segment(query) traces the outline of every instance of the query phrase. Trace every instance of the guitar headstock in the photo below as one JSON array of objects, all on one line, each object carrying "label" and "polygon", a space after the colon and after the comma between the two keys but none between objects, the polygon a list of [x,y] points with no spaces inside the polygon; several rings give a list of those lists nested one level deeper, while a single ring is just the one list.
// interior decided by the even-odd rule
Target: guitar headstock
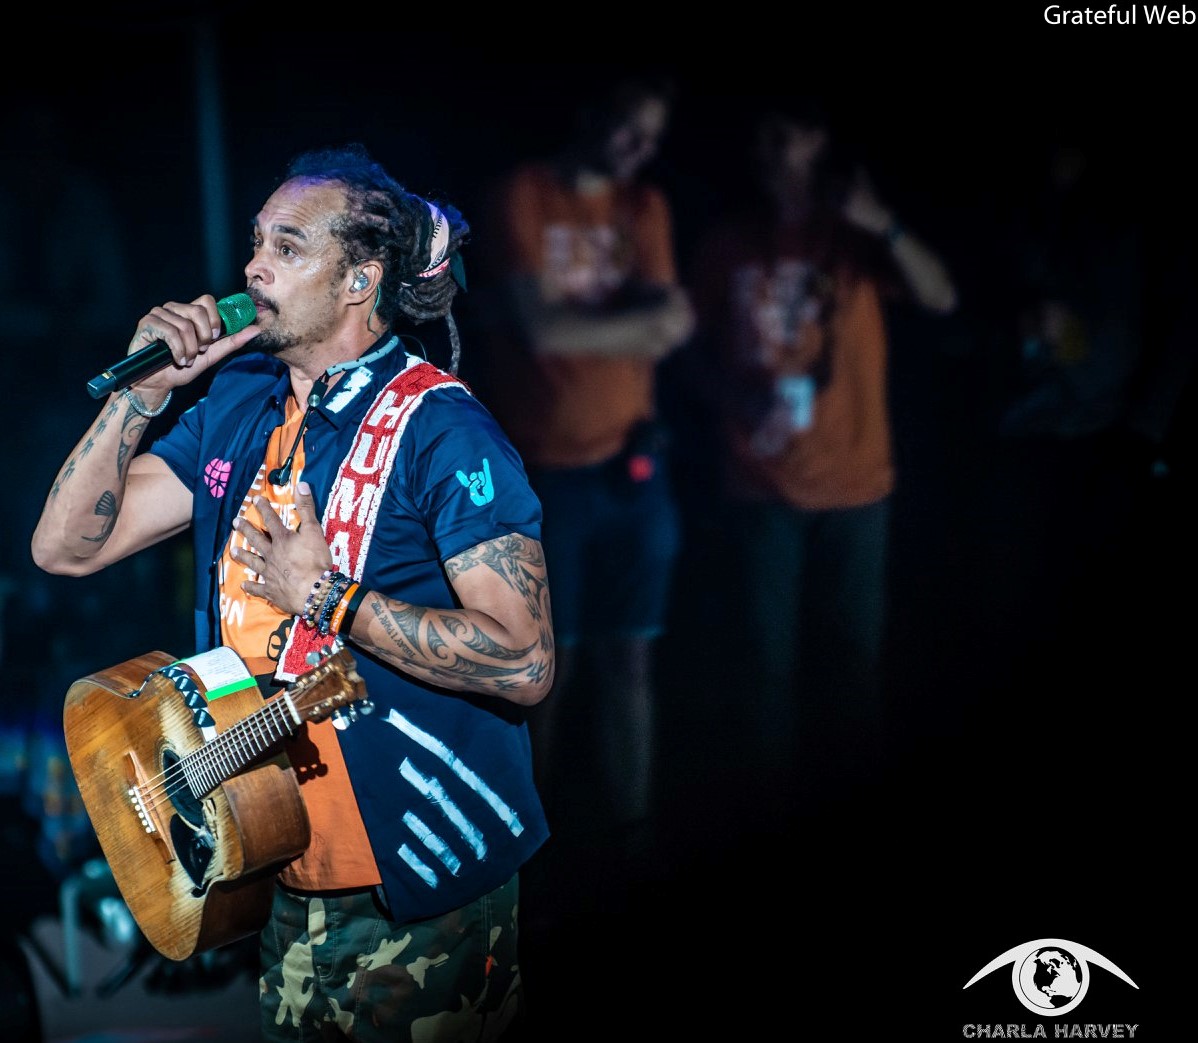
[{"label": "guitar headstock", "polygon": [[365,683],[357,671],[355,659],[343,645],[324,658],[309,671],[299,677],[291,688],[285,693],[299,715],[306,721],[318,722],[359,701],[368,701]]}]

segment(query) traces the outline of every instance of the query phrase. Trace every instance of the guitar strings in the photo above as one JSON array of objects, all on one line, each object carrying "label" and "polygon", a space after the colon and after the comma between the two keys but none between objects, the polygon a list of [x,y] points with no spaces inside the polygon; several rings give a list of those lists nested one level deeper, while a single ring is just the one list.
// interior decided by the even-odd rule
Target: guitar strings
[{"label": "guitar strings", "polygon": [[[171,767],[148,779],[144,787],[136,785],[129,788],[143,800],[157,802],[164,794],[169,795],[180,780],[186,784],[189,792],[197,799],[203,798],[255,756],[267,751],[278,740],[294,734],[295,709],[286,700],[289,693],[283,692],[264,704],[262,708],[233,725],[202,746],[184,755]],[[234,771],[226,774],[208,769],[219,764],[229,754],[245,757],[244,763],[235,766]],[[193,782],[204,784],[211,780],[211,784],[197,792]],[[277,734],[270,734],[271,723],[282,728]],[[261,730],[255,727],[260,719],[265,725]],[[198,764],[200,770],[192,770]]]},{"label": "guitar strings", "polygon": [[[259,755],[269,751],[278,741],[292,735],[303,722],[293,699],[321,683],[333,669],[331,657],[299,679],[295,685],[266,701],[262,707],[234,724],[208,742],[184,755],[171,767],[146,780],[145,786],[134,784],[128,788],[128,793],[136,798],[144,821],[163,795],[169,796],[181,779],[193,797],[200,800]],[[212,771],[229,754],[238,755],[242,760],[230,772]],[[193,781],[207,786],[197,793]],[[158,826],[146,820],[147,828]],[[280,730],[271,733],[271,725]],[[198,764],[200,770],[190,770]],[[257,730],[259,722],[264,726]]]}]

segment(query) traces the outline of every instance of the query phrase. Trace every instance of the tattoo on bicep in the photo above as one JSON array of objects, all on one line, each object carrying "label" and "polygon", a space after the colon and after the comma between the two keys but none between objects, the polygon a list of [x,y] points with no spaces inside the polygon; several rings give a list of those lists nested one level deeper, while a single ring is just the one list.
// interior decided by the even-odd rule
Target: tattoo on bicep
[{"label": "tattoo on bicep", "polygon": [[472,548],[449,560],[445,565],[450,580],[481,564],[495,572],[513,589],[521,594],[532,618],[540,622],[546,621],[548,596],[543,549],[537,541],[514,533]]},{"label": "tattoo on bicep", "polygon": [[478,545],[465,551],[446,562],[446,570],[451,580],[480,564],[487,566],[505,579],[510,585],[517,586],[518,582],[514,574],[518,564],[522,570],[544,568],[543,551],[537,542],[516,533],[512,533]]},{"label": "tattoo on bicep", "polygon": [[450,576],[458,575],[482,563],[500,575],[509,586],[520,593],[531,618],[537,622],[540,648],[548,655],[554,646],[551,618],[549,589],[543,548],[538,542],[517,534],[509,535],[471,549],[446,563]]},{"label": "tattoo on bicep", "polygon": [[115,526],[118,510],[116,495],[110,491],[105,491],[95,505],[94,513],[104,519],[100,533],[95,536],[83,536],[84,540],[91,542],[105,542]]}]

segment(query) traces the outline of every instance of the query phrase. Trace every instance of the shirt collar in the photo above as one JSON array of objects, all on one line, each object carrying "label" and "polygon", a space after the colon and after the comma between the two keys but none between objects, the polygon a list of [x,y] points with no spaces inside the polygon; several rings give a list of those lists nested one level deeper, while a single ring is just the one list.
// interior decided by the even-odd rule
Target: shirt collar
[{"label": "shirt collar", "polygon": [[330,366],[325,371],[325,379],[340,374],[339,379],[331,386],[316,409],[332,426],[339,428],[351,417],[356,424],[360,411],[356,407],[361,399],[377,386],[380,374],[389,379],[396,367],[404,364],[405,352],[395,350],[401,345],[399,335],[386,333],[358,358]]}]

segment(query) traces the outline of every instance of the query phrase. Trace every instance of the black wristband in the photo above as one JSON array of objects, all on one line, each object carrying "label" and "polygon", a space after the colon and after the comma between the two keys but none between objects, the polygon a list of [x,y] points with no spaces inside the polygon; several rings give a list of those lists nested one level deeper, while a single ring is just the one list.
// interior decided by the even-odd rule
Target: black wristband
[{"label": "black wristband", "polygon": [[352,627],[358,608],[368,591],[364,584],[359,583],[357,588],[351,597],[338,629],[340,633],[348,636]]}]

